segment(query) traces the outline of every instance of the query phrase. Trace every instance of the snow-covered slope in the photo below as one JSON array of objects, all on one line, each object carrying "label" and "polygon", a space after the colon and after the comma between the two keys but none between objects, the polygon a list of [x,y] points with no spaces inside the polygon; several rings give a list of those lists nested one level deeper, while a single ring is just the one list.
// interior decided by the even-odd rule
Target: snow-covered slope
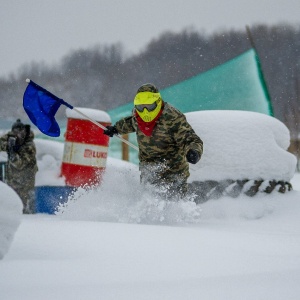
[{"label": "snow-covered slope", "polygon": [[[94,194],[93,203],[87,198],[86,207],[91,208],[78,210],[78,215],[70,214],[66,216],[42,215],[24,216],[9,252],[0,263],[0,300],[29,300],[120,299],[124,300],[155,299],[176,299],[250,300],[257,299],[280,300],[284,299],[298,300],[300,292],[300,192],[259,196],[252,198],[242,196],[236,199],[223,198],[216,201],[212,200],[200,205],[200,213],[193,222],[185,223],[180,215],[178,221],[170,217],[175,211],[156,209],[156,219],[152,220],[151,210],[157,203],[148,198],[148,206],[143,202],[145,210],[135,210],[136,219],[132,218],[130,225],[126,220],[126,214],[134,211],[116,204],[124,201],[122,186],[109,182],[106,193],[99,192]],[[144,218],[137,219],[139,212]],[[137,206],[141,199],[136,199]],[[170,220],[163,222],[163,217]],[[83,200],[80,205],[84,208]]]}]

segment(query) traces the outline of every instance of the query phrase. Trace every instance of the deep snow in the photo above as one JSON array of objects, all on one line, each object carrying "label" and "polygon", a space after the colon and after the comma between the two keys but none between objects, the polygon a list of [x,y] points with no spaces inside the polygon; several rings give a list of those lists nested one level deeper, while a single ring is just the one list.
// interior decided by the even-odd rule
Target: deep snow
[{"label": "deep snow", "polygon": [[[168,203],[155,198],[140,188],[137,166],[108,157],[106,173],[101,187],[90,191],[78,190],[66,205],[60,207],[57,215],[19,215],[17,206],[14,212],[14,222],[21,221],[8,252],[0,262],[0,299],[149,299],[271,299],[300,299],[300,177],[298,173],[291,179],[295,190],[284,194],[275,192],[270,195],[260,193],[254,197],[240,196],[234,199],[226,197],[197,205],[191,202]],[[37,140],[39,172],[37,178],[37,185],[64,185],[63,179],[58,177],[63,148],[63,144],[51,141]],[[267,136],[266,143],[273,145],[274,158],[284,161],[289,165],[282,174],[290,177],[293,158],[285,152],[287,133],[281,123],[275,126],[282,134],[273,135],[273,125],[267,121],[268,125],[260,126],[259,136]],[[236,145],[241,145],[238,157],[230,155],[232,147],[225,143],[227,136],[218,133],[218,140],[228,160],[242,160],[246,144],[233,141]],[[18,202],[17,196],[6,186],[0,182],[1,199]],[[258,169],[263,166],[263,176],[272,176],[282,169],[271,168],[268,175],[268,164],[253,166]],[[268,145],[262,144],[263,139],[259,139],[260,147],[253,146],[260,158],[272,154],[258,150],[267,149]],[[208,127],[202,129],[207,152],[211,154]],[[225,116],[222,121],[219,114],[215,134],[219,131],[222,122],[230,137]],[[257,141],[257,134],[249,132],[239,139]],[[242,129],[246,127],[243,118],[238,118]],[[211,167],[204,155],[203,166]],[[240,170],[236,166],[236,172],[228,171],[238,177]],[[194,172],[199,172],[202,167],[196,166]],[[273,166],[275,160],[268,160]],[[241,173],[246,171],[243,166]]]}]

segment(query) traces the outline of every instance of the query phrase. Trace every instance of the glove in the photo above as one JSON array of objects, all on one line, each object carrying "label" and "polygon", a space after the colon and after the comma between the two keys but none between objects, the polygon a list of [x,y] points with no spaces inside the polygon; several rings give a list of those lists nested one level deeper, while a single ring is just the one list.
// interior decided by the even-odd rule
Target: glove
[{"label": "glove", "polygon": [[200,155],[196,150],[190,149],[187,153],[186,158],[188,162],[192,164],[196,164],[200,159]]},{"label": "glove", "polygon": [[13,149],[16,144],[16,138],[11,136],[8,138],[8,140],[7,144],[8,148],[9,151],[13,150]]},{"label": "glove", "polygon": [[105,132],[102,132],[106,135],[109,135],[107,136],[112,137],[116,134],[118,134],[118,132],[116,128],[114,127],[116,126],[106,126],[107,129],[103,131]]},{"label": "glove", "polygon": [[16,143],[16,138],[11,136],[8,138],[7,145],[8,154],[8,158],[10,161],[14,161],[16,157],[15,147]]}]

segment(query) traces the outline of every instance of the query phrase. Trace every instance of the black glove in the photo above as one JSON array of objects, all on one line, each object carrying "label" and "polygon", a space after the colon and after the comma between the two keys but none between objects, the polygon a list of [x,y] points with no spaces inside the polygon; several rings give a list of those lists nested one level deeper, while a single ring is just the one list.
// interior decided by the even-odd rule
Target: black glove
[{"label": "black glove", "polygon": [[105,132],[102,132],[106,135],[109,135],[107,136],[112,137],[116,134],[118,134],[118,132],[116,128],[114,127],[116,126],[106,126],[107,129],[103,131]]},{"label": "black glove", "polygon": [[13,150],[14,146],[15,148],[16,142],[16,137],[10,136],[8,137],[7,146],[9,151]]},{"label": "black glove", "polygon": [[10,161],[14,161],[16,157],[15,147],[16,145],[16,138],[12,136],[10,136],[9,138],[8,136],[7,145],[8,158]]},{"label": "black glove", "polygon": [[186,158],[188,162],[192,164],[196,164],[200,159],[200,155],[199,152],[195,151],[197,150],[190,149],[187,153]]}]

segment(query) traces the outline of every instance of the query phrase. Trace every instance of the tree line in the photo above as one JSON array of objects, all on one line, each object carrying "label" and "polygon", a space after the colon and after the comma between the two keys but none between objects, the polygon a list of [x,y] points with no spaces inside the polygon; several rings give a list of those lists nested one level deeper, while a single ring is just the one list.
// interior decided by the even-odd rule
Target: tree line
[{"label": "tree line", "polygon": [[[246,30],[235,30],[219,32],[209,35],[197,31],[193,29],[185,29],[178,33],[169,31],[150,41],[143,51],[137,54],[128,56],[122,44],[102,45],[72,51],[62,58],[58,65],[52,66],[36,62],[24,65],[16,72],[4,78],[0,78],[0,118],[8,116],[24,118],[25,114],[22,105],[22,98],[26,86],[25,79],[29,78],[36,82],[66,101],[76,106],[107,110],[132,101],[138,87],[145,82],[152,82],[162,89],[215,67],[241,54],[252,47]],[[286,124],[290,130],[292,138],[299,136],[300,127],[300,27],[287,24],[281,24],[270,26],[258,24],[250,28],[254,43],[260,59],[262,68],[271,99],[274,111],[274,116]],[[57,118],[63,118],[64,110],[59,110]]]}]

